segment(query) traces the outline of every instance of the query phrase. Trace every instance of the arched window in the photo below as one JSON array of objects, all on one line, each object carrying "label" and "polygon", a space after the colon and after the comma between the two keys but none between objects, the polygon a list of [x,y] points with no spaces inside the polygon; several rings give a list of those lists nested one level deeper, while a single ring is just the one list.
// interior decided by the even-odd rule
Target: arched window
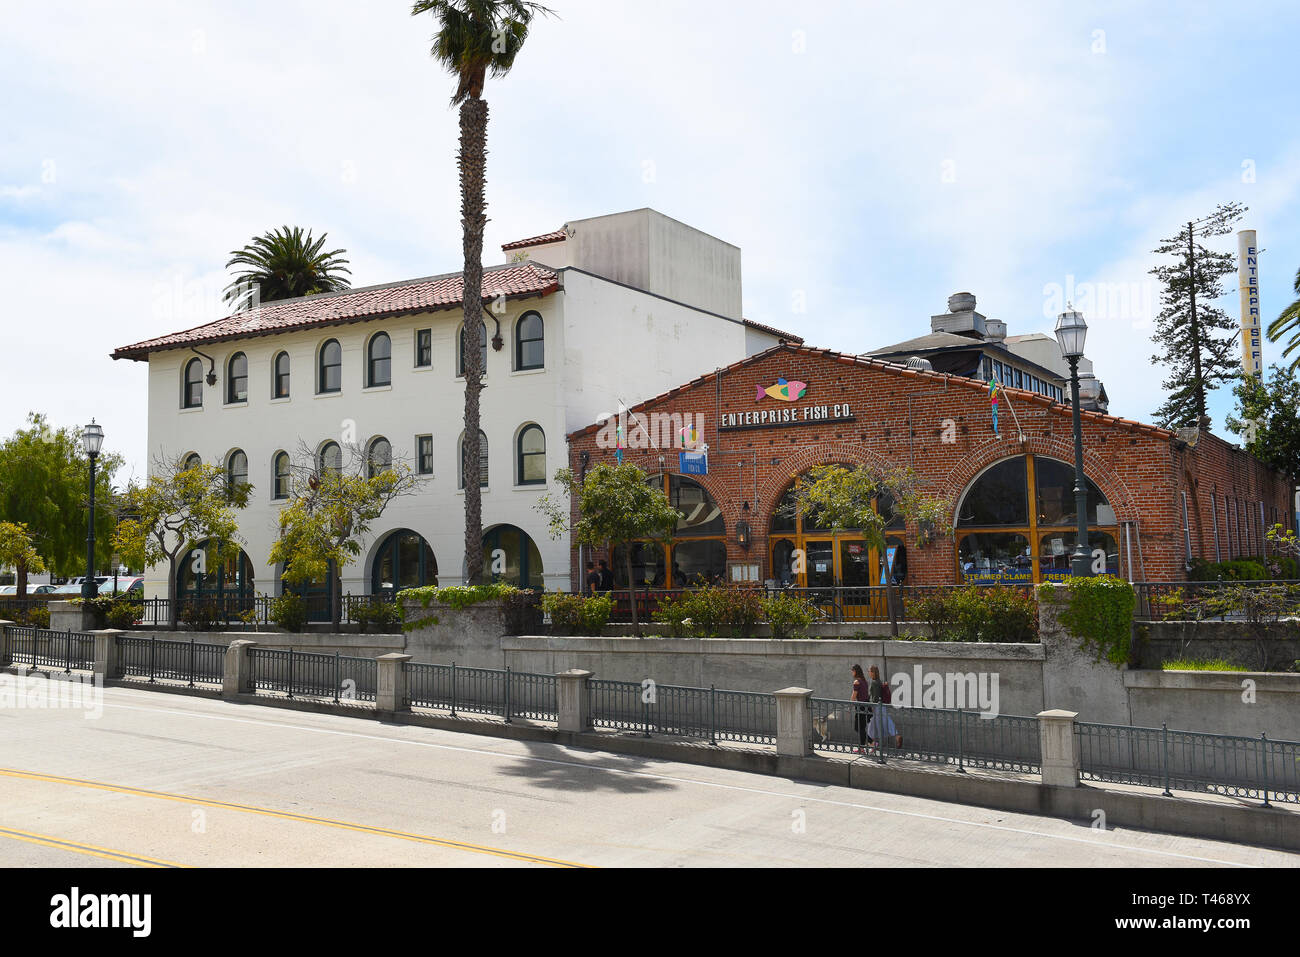
[{"label": "arched window", "polygon": [[242,403],[247,401],[248,395],[248,363],[246,355],[242,352],[237,352],[228,360],[227,370],[226,403]]},{"label": "arched window", "polygon": [[546,450],[543,430],[538,425],[529,425],[520,431],[517,442],[517,484],[521,485],[546,484]]},{"label": "arched window", "polygon": [[[646,483],[662,490],[680,516],[672,540],[667,549],[655,542],[636,542],[631,544],[632,574],[638,582],[655,587],[688,587],[725,581],[727,556],[725,537],[726,526],[720,507],[704,487],[690,478],[673,474],[651,476]],[[611,557],[611,567],[618,587],[627,587],[627,552],[623,546],[617,546]]]},{"label": "arched window", "polygon": [[[465,365],[464,361],[466,338],[466,330],[463,324],[459,336],[458,357],[457,362],[457,375],[462,377],[465,373]],[[486,322],[481,322],[481,341],[480,345],[481,359],[481,372],[486,373],[487,351],[488,332]]]},{"label": "arched window", "polygon": [[374,476],[390,469],[392,465],[392,454],[391,445],[386,438],[378,437],[371,442],[367,458],[367,474],[370,479]]},{"label": "arched window", "polygon": [[539,369],[544,367],[544,324],[541,316],[535,312],[529,312],[519,319],[516,325],[516,355],[515,366],[517,370]]},{"label": "arched window", "polygon": [[415,532],[405,529],[390,534],[376,548],[372,569],[371,594],[393,596],[398,591],[407,588],[438,584],[438,568],[436,558],[427,541]]},{"label": "arched window", "polygon": [[288,353],[282,351],[276,355],[272,363],[273,375],[273,398],[287,398],[290,394],[290,358]]},{"label": "arched window", "polygon": [[273,457],[273,499],[282,500],[289,498],[290,480],[290,458],[287,452],[280,451]]},{"label": "arched window", "polygon": [[[489,461],[488,442],[484,433],[480,429],[479,434],[479,450],[478,473],[480,487],[488,487],[488,467]],[[459,487],[463,489],[466,485],[466,477],[474,471],[466,458],[466,444],[463,435],[460,444],[460,458],[462,465],[460,473]]]},{"label": "arched window", "polygon": [[227,480],[228,488],[231,492],[241,486],[248,484],[248,460],[246,454],[241,450],[237,449],[230,454],[227,461]]},{"label": "arched window", "polygon": [[896,513],[891,498],[886,494],[879,495],[873,502],[874,510],[885,518],[885,552],[871,547],[860,529],[835,529],[815,511],[806,511],[798,506],[795,483],[782,496],[771,514],[768,542],[771,578],[784,585],[797,584],[811,588],[844,587],[843,600],[850,606],[871,608],[873,614],[885,612],[884,592],[871,590],[889,582],[904,583],[906,576],[905,519]]},{"label": "arched window", "polygon": [[196,453],[191,453],[184,459],[183,470],[188,470],[196,468],[202,464],[202,458]]},{"label": "arched window", "polygon": [[318,393],[333,393],[341,391],[341,346],[337,340],[331,339],[322,345],[319,355]]},{"label": "arched window", "polygon": [[247,600],[250,608],[255,595],[255,571],[251,560],[245,552],[237,546],[231,545],[220,551],[209,539],[198,544],[195,550],[203,552],[205,559],[202,563],[188,560],[180,562],[177,572],[177,589],[180,599]]},{"label": "arched window", "polygon": [[367,350],[367,368],[366,387],[386,386],[391,384],[391,340],[387,334],[381,332],[372,337],[369,342]]},{"label": "arched window", "polygon": [[[1033,454],[1001,460],[982,472],[965,490],[957,511],[957,557],[961,580],[971,583],[1025,583],[1068,579],[1077,535],[1077,515],[1074,494],[1074,466]],[[1094,571],[1119,575],[1118,530],[1114,512],[1096,485],[1086,478],[1088,538],[1087,548]]]},{"label": "arched window", "polygon": [[342,452],[340,447],[337,443],[330,441],[321,447],[319,454],[319,472],[329,471],[339,472],[342,468]]},{"label": "arched window", "polygon": [[198,408],[202,406],[202,381],[203,377],[201,359],[193,358],[185,365],[183,379],[182,408]]},{"label": "arched window", "polygon": [[[483,582],[504,582],[520,588],[542,589],[544,585],[542,558],[535,543],[527,533],[514,525],[501,525],[490,529],[483,535]],[[504,567],[494,562],[494,554],[499,551]]]}]

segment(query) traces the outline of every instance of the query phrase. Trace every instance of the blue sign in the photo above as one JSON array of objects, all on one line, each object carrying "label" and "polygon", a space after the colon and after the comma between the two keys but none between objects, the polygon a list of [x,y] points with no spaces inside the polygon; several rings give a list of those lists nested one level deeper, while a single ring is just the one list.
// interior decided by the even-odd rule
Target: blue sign
[{"label": "blue sign", "polygon": [[708,475],[708,464],[707,453],[681,451],[679,455],[679,470],[682,475]]},{"label": "blue sign", "polygon": [[888,546],[886,549],[886,562],[885,566],[881,568],[881,575],[880,584],[883,585],[889,584],[887,575],[892,571],[897,551],[897,546]]}]

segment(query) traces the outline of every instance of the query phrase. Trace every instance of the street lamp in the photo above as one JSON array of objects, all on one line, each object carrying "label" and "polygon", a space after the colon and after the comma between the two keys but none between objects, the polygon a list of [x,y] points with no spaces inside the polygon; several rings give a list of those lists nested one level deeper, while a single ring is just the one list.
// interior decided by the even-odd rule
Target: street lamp
[{"label": "street lamp", "polygon": [[94,554],[95,542],[95,461],[100,451],[103,439],[103,429],[93,422],[85,427],[81,436],[83,448],[89,459],[89,510],[86,577],[83,582],[82,597],[88,600],[95,598],[97,594]]},{"label": "street lamp", "polygon": [[1091,575],[1091,556],[1088,547],[1086,481],[1084,475],[1078,368],[1079,361],[1083,355],[1087,326],[1081,313],[1070,308],[1059,316],[1055,328],[1055,333],[1062,355],[1069,364],[1070,370],[1075,463],[1075,485],[1074,490],[1078,525],[1075,548],[1071,560],[1071,575],[1077,577],[1087,577]]}]

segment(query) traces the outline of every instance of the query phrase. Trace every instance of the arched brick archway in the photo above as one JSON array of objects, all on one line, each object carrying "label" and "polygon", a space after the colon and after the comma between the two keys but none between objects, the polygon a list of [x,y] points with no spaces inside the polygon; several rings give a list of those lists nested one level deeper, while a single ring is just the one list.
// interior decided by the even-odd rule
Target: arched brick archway
[{"label": "arched brick archway", "polygon": [[[982,471],[999,461],[1027,454],[1057,459],[1073,466],[1074,460],[1073,440],[1054,436],[1029,437],[1024,443],[1015,443],[1004,440],[989,440],[974,450],[944,476],[932,490],[933,494],[950,502],[950,525],[955,524],[957,508],[962,494]],[[1084,469],[1086,477],[1098,487],[1115,513],[1117,523],[1137,521],[1138,517],[1132,494],[1111,465],[1095,452],[1084,449]]]},{"label": "arched brick archway", "polygon": [[800,447],[781,460],[778,466],[771,467],[769,476],[760,483],[758,500],[753,507],[757,510],[761,505],[762,515],[768,515],[795,478],[816,466],[846,462],[867,465],[883,469],[897,464],[876,452],[855,443],[836,441]]}]

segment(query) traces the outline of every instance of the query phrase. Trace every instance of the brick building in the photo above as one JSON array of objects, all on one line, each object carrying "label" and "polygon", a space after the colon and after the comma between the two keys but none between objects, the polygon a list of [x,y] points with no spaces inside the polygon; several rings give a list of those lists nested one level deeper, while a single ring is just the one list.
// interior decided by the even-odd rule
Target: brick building
[{"label": "brick building", "polygon": [[[797,477],[815,465],[840,462],[913,467],[928,493],[949,503],[949,535],[918,548],[916,528],[891,527],[890,543],[902,547],[897,575],[908,584],[1011,581],[1032,582],[1067,577],[1076,534],[1071,407],[1029,390],[1005,388],[995,434],[987,385],[969,378],[915,369],[906,365],[783,343],[628,409],[622,422],[623,458],[656,477],[684,517],[668,550],[649,543],[633,546],[633,575],[649,584],[676,587],[708,580],[778,580],[816,587],[879,584],[881,559],[851,532],[834,533],[801,516],[792,519],[777,509]],[[1193,557],[1214,561],[1265,552],[1265,530],[1276,522],[1292,528],[1292,479],[1212,435],[1194,430],[1173,431],[1087,410],[1083,415],[1085,470],[1089,483],[1088,526],[1095,565],[1132,580],[1182,580]],[[575,474],[616,458],[616,418],[607,417],[569,435],[569,460]],[[680,453],[694,426],[696,445],[707,444],[707,474],[681,474]],[[627,578],[621,553],[611,562],[621,587]],[[807,570],[795,572],[789,557],[802,548]],[[580,555],[574,550],[572,588],[578,585]]]}]

